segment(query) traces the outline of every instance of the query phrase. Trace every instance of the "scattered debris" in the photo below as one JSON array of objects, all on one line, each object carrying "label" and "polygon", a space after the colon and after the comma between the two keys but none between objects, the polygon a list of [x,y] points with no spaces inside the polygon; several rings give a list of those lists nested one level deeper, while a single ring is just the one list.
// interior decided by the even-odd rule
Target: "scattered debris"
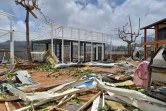
[{"label": "scattered debris", "polygon": [[88,66],[93,67],[106,67],[110,68],[114,66],[114,63],[99,63],[95,62],[91,62],[87,64]]},{"label": "scattered debris", "polygon": [[110,110],[119,110],[119,109],[123,111],[124,110],[126,110],[126,108],[120,103],[114,101],[108,100],[106,100],[106,104],[112,109]]},{"label": "scattered debris", "polygon": [[45,62],[45,53],[47,52],[31,52],[32,61],[35,62]]},{"label": "scattered debris", "polygon": [[55,55],[56,54],[52,55],[51,52],[51,50],[49,50],[45,52],[45,56],[47,63],[48,61],[51,65],[55,65],[58,64],[59,61]]},{"label": "scattered debris", "polygon": [[148,69],[147,71],[148,63],[150,62],[146,61],[142,61],[144,62],[141,62],[137,68],[134,73],[134,82],[136,85],[145,86],[146,86],[147,82]]},{"label": "scattered debris", "polygon": [[5,104],[7,111],[11,111],[10,110],[8,103],[9,102],[5,102]]},{"label": "scattered debris", "polygon": [[[133,110],[140,109],[138,110],[157,111],[159,110],[164,111],[166,110],[166,103],[164,102],[146,95],[140,92],[144,90],[144,88],[136,85],[132,80],[135,78],[133,78],[135,67],[135,65],[129,62],[109,63],[94,63],[93,65],[89,65],[80,63],[79,64],[75,63],[63,64],[65,63],[59,64],[57,63],[55,58],[50,59],[51,55],[47,59],[47,61],[55,59],[53,63],[47,62],[31,70],[19,70],[15,71],[14,69],[11,73],[3,75],[3,80],[6,80],[1,87],[6,90],[2,90],[4,94],[1,98],[0,101],[6,103],[4,102],[10,101],[19,100],[24,107],[20,107],[15,111],[34,110],[47,110],[54,111],[52,110],[69,111],[80,111],[84,110],[93,111],[103,111],[115,110],[119,111],[128,110]],[[38,81],[34,76],[37,73],[41,74],[42,82]],[[164,93],[165,90],[164,87],[160,87],[159,91]],[[102,71],[95,71],[100,68],[106,69]],[[16,77],[19,81],[15,81],[12,77]],[[14,94],[10,96],[4,96],[9,94],[7,92]],[[55,66],[62,67],[58,69]],[[68,68],[61,68],[67,66]],[[94,65],[94,68],[90,67]],[[104,64],[106,66],[101,66]],[[55,83],[53,82],[59,80]],[[22,83],[17,83],[20,81]],[[48,83],[46,86],[46,82]],[[26,86],[22,85],[26,84]],[[84,68],[81,67],[84,66]],[[47,81],[44,80],[47,79]]]},{"label": "scattered debris", "polygon": [[16,79],[20,79],[18,80],[21,81],[22,84],[32,85],[39,84],[35,82],[29,77],[31,77],[26,70],[18,70],[20,71],[16,71]]}]

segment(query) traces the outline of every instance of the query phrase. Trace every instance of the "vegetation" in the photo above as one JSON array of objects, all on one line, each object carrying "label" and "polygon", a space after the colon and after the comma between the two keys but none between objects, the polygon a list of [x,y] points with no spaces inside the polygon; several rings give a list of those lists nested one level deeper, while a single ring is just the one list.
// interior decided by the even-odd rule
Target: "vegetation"
[{"label": "vegetation", "polygon": [[71,101],[73,104],[77,104],[81,101],[76,97],[75,97],[71,99]]},{"label": "vegetation", "polygon": [[82,71],[78,70],[74,73],[74,76],[79,77],[86,76],[90,74],[94,73],[94,71],[89,69],[85,70]]},{"label": "vegetation", "polygon": [[61,74],[62,73],[57,73],[59,74],[49,75],[46,77],[52,78],[53,77],[58,78]]},{"label": "vegetation", "polygon": [[1,92],[0,95],[1,98],[6,98],[10,96],[5,92]]},{"label": "vegetation", "polygon": [[51,101],[42,105],[38,106],[35,106],[35,110],[37,111],[41,111],[42,108],[42,111],[49,111],[48,106],[54,105],[53,106],[57,104],[58,103],[55,99],[54,101]]},{"label": "vegetation", "polygon": [[[48,109],[49,111],[48,106],[55,105],[58,103],[55,99],[54,101],[51,101],[47,103],[37,106],[33,107],[35,108],[35,111],[42,111],[40,110],[44,111],[48,111]],[[25,106],[28,106],[34,103],[39,102],[37,101],[32,101],[34,102],[29,101],[25,101],[21,103]]]},{"label": "vegetation", "polygon": [[138,109],[136,107],[128,104],[127,103],[124,107],[130,111],[135,111],[133,110]]},{"label": "vegetation", "polygon": [[24,86],[28,84],[17,83],[13,83],[10,85],[19,87]]},{"label": "vegetation", "polygon": [[103,106],[102,108],[102,102],[99,103],[98,111],[108,111],[109,107],[105,104],[104,108]]},{"label": "vegetation", "polygon": [[37,71],[42,71],[40,72],[44,71],[48,71],[49,72],[53,71],[57,71],[59,70],[54,68],[51,66],[52,65],[47,62],[45,63],[40,66],[35,67],[34,69]]},{"label": "vegetation", "polygon": [[7,73],[4,75],[4,79],[7,80],[11,80],[15,75],[15,73],[13,72],[9,72],[11,73]]}]

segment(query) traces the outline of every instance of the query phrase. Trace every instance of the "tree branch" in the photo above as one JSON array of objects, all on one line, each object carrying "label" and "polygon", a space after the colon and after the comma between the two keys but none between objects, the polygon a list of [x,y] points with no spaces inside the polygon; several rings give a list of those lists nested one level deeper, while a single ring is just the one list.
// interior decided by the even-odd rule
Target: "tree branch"
[{"label": "tree branch", "polygon": [[25,0],[21,0],[20,2],[17,0],[15,0],[15,3],[18,5],[19,4],[23,6],[25,8],[26,7],[22,2]]}]

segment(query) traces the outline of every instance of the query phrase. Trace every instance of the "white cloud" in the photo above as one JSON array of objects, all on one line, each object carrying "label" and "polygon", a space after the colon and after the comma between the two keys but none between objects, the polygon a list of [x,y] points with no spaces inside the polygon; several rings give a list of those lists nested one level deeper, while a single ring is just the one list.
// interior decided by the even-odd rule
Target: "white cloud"
[{"label": "white cloud", "polygon": [[[98,4],[93,4],[89,1],[91,0],[79,0],[81,2],[86,6],[82,6],[81,4],[77,4],[74,2],[79,1],[77,0],[46,0],[48,1],[43,0],[39,0],[39,6],[41,6],[42,12],[55,22],[66,25],[93,30],[96,30],[102,32],[108,33],[112,33],[115,34],[111,30],[118,27],[122,27],[124,25],[128,22],[128,18],[130,15],[132,22],[133,29],[136,33],[138,29],[138,19],[140,16],[141,22],[141,27],[147,25],[164,18],[166,17],[165,11],[166,9],[166,4],[165,0],[126,0],[122,5],[118,5],[118,4],[119,3],[114,0],[98,0]],[[40,23],[44,24],[45,22],[44,18],[39,13],[35,11],[39,19],[36,19],[32,18],[30,24],[31,28],[33,29],[39,25]],[[14,10],[13,13],[21,17],[24,12],[25,15],[25,10],[19,6],[16,6],[13,2],[13,0],[8,0],[11,7],[10,8]],[[21,19],[16,22],[14,27],[17,29],[21,30],[25,30],[24,26],[25,26],[23,20]],[[122,40],[117,39],[116,35],[113,39],[113,44],[115,45],[119,45],[124,44]],[[149,33],[153,33],[153,31],[148,31]],[[5,6],[9,5],[8,4],[7,5],[5,1]],[[137,40],[140,41],[140,38]],[[1,8],[2,4],[0,4]],[[5,8],[4,6],[2,9]],[[7,23],[4,22],[6,25]]]}]

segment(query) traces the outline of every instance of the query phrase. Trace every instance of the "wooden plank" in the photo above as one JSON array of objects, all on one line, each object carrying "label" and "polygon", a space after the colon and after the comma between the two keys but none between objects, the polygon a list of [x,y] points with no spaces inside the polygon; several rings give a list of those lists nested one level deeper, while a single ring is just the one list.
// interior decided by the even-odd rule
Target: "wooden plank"
[{"label": "wooden plank", "polygon": [[[34,103],[34,107],[35,106],[41,105],[55,99],[63,97],[66,95],[69,95],[79,93],[84,91],[88,91],[94,89],[95,89],[97,84],[95,83],[91,86],[86,88],[80,89],[72,89],[59,94],[58,93],[54,94],[54,97],[40,101],[41,102]],[[30,106],[28,106],[15,110],[16,111],[24,111],[31,108],[31,104]]]},{"label": "wooden plank", "polygon": [[92,98],[80,108],[76,111],[82,111],[94,101],[102,92],[101,90],[100,92],[99,92]]},{"label": "wooden plank", "polygon": [[59,90],[64,88],[66,86],[71,84],[75,82],[76,81],[71,81],[73,82],[66,83],[58,86],[54,88],[47,91],[47,92],[52,93],[53,93]]},{"label": "wooden plank", "polygon": [[[61,93],[56,93],[52,92],[54,93],[46,92],[38,92],[27,94],[27,97],[26,95],[27,100],[31,101],[44,99],[48,99],[56,97],[64,97],[66,95],[71,94],[69,93],[74,94],[74,91],[76,93],[82,91],[83,91],[89,88],[95,88],[96,86],[96,82],[94,82],[92,86],[88,87],[85,87],[78,89],[79,88],[74,88],[72,87],[68,89],[70,90],[67,90]],[[84,89],[82,88],[86,88]],[[43,96],[44,95],[46,96]]]},{"label": "wooden plank", "polygon": [[20,87],[19,89],[25,92],[29,92],[36,91],[34,92],[40,91],[38,92],[45,91],[50,91],[48,90],[53,89],[58,86],[61,85],[66,84],[64,83],[75,82],[71,79],[66,79],[63,81],[59,82],[55,84],[41,85],[42,84],[37,85]]},{"label": "wooden plank", "polygon": [[64,96],[58,104],[58,105],[64,102],[68,97],[68,95],[67,95],[65,96]]},{"label": "wooden plank", "polygon": [[146,45],[153,45],[160,44],[158,45],[165,44],[166,44],[166,40],[158,40],[160,41],[155,41],[143,43],[140,44],[141,46]]},{"label": "wooden plank", "polygon": [[100,94],[93,102],[92,106],[91,111],[98,111],[98,109],[97,109],[99,105],[100,99]]},{"label": "wooden plank", "polygon": [[73,95],[69,98],[63,102],[57,105],[56,107],[59,107],[70,100],[77,95],[75,94]]},{"label": "wooden plank", "polygon": [[11,111],[10,110],[8,103],[9,102],[5,102],[5,104],[7,111]]},{"label": "wooden plank", "polygon": [[60,111],[58,110],[67,111],[61,108],[58,108],[69,101],[74,97],[77,95],[75,94],[73,95],[69,98],[63,102],[57,105],[51,109],[50,110],[50,111],[54,111],[55,108],[57,110]]},{"label": "wooden plank", "polygon": [[[67,111],[69,110],[62,109],[55,106],[55,109],[59,111]],[[55,110],[51,110],[49,111],[53,111]]]},{"label": "wooden plank", "polygon": [[0,102],[7,102],[17,100],[21,99],[17,96],[10,96],[12,97],[4,98],[0,98]]}]

